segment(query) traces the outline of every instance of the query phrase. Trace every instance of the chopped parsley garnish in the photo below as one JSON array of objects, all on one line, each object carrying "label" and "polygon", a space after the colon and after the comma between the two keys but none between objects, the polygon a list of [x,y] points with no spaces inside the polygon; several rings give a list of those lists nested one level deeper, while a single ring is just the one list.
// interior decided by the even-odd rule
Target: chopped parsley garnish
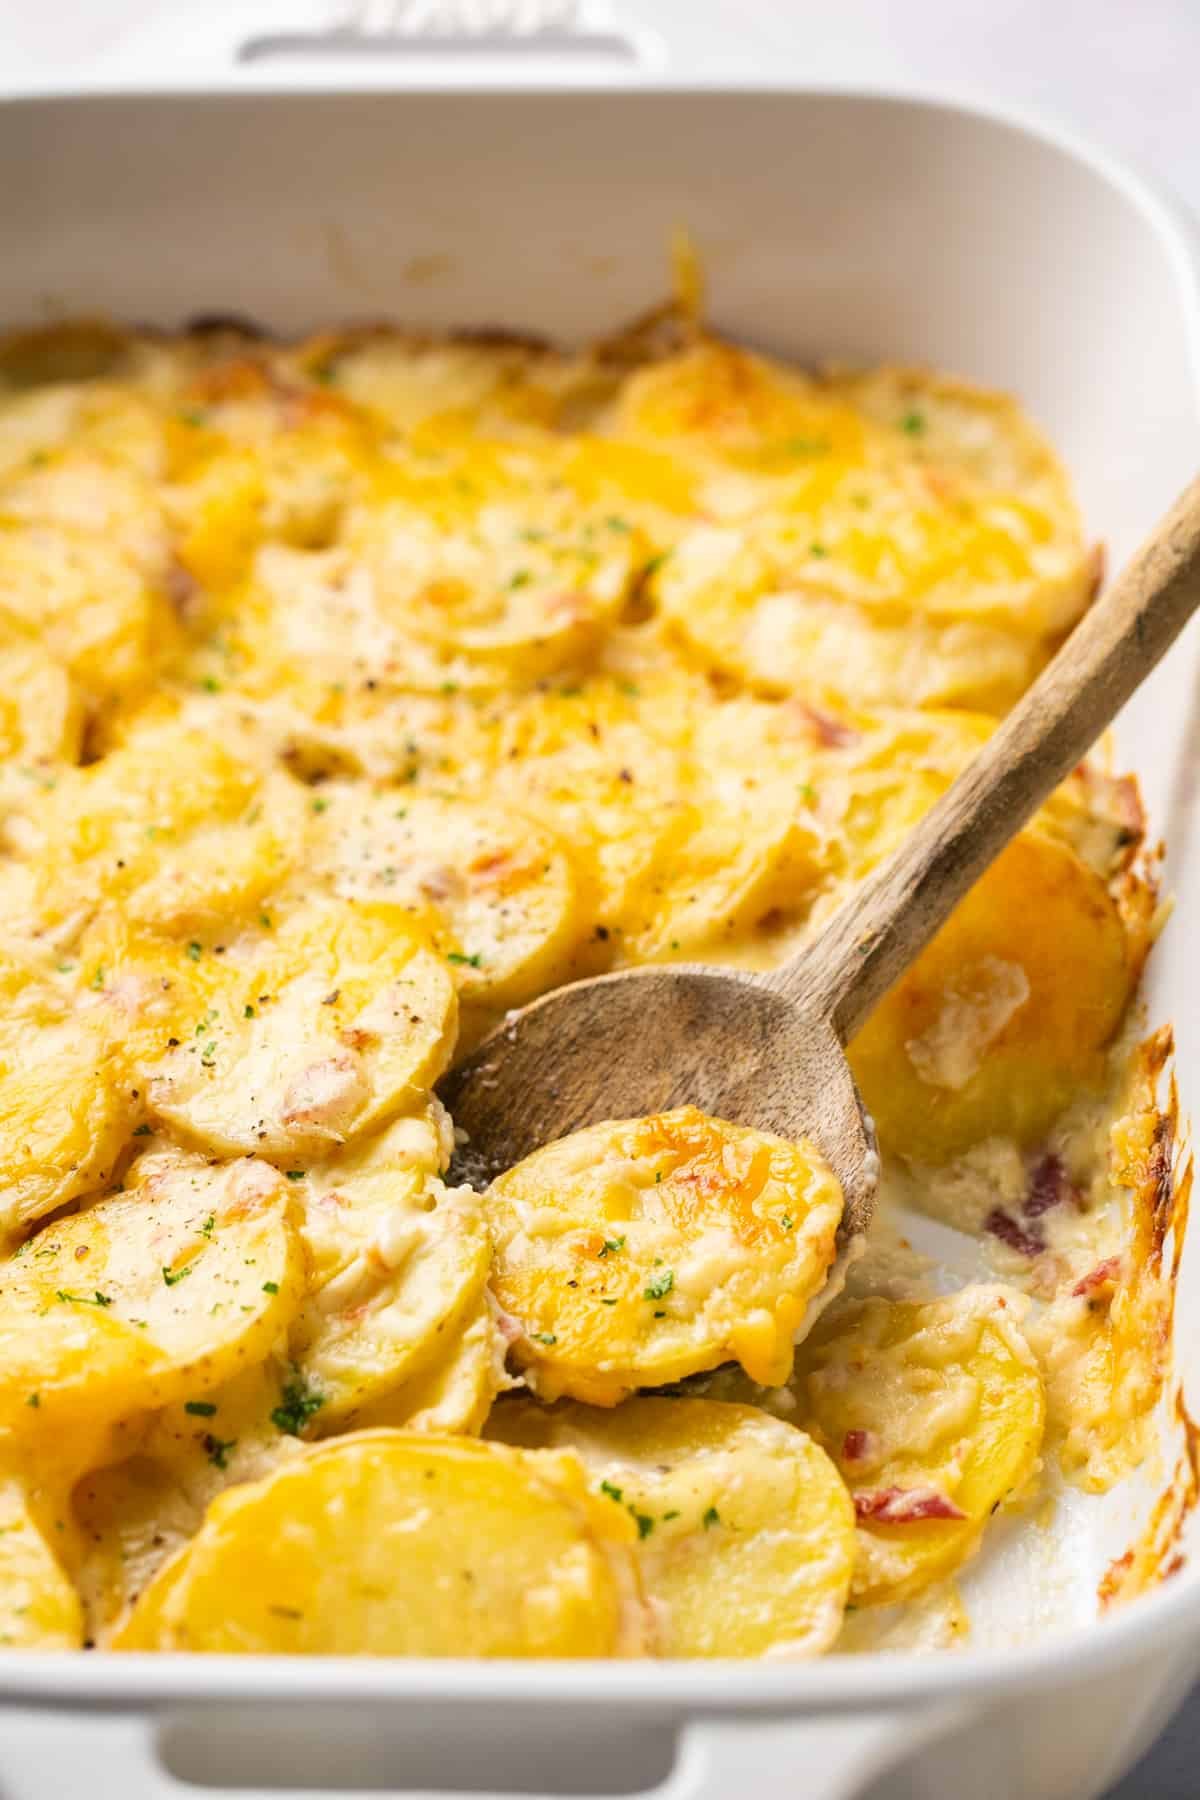
[{"label": "chopped parsley garnish", "polygon": [[924,414],[914,410],[906,413],[900,421],[900,427],[906,434],[916,436],[922,434],[926,427],[926,420]]},{"label": "chopped parsley garnish", "polygon": [[148,1123],[144,1123],[135,1128],[132,1135],[136,1137],[143,1137],[152,1135],[152,1128]]},{"label": "chopped parsley garnish", "polygon": [[102,990],[104,987],[105,975],[106,972],[104,966],[98,966],[93,975],[89,986],[94,990]]},{"label": "chopped parsley garnish", "polygon": [[508,581],[508,588],[513,589],[520,588],[528,584],[533,578],[530,570],[523,568],[515,571]]},{"label": "chopped parsley garnish", "polygon": [[618,1253],[625,1247],[626,1239],[624,1235],[616,1238],[604,1240],[598,1256],[603,1258],[609,1255]]},{"label": "chopped parsley garnish", "polygon": [[618,1503],[623,1503],[623,1490],[607,1480],[603,1480],[600,1485],[600,1491]]},{"label": "chopped parsley garnish", "polygon": [[216,1045],[215,1041],[210,1041],[203,1048],[200,1059],[202,1066],[211,1067],[214,1065],[216,1052]]},{"label": "chopped parsley garnish", "polygon": [[202,1235],[210,1238],[215,1225],[215,1214],[210,1214],[200,1227]]},{"label": "chopped parsley garnish", "polygon": [[325,1405],[324,1397],[308,1388],[298,1377],[294,1377],[284,1385],[280,1405],[271,1411],[271,1419],[280,1431],[298,1437],[309,1419]]},{"label": "chopped parsley garnish", "polygon": [[236,1447],[238,1440],[222,1440],[210,1434],[205,1434],[203,1442],[208,1459],[218,1470],[226,1470],[228,1455]]},{"label": "chopped parsley garnish", "polygon": [[326,797],[316,797],[310,803],[312,811],[317,814],[323,813],[329,808],[330,802]]},{"label": "chopped parsley garnish", "polygon": [[272,1281],[267,1281],[262,1284],[262,1291],[269,1295],[277,1295],[279,1292],[279,1283]]},{"label": "chopped parsley garnish", "polygon": [[256,1017],[254,1005],[248,1003],[244,1007],[243,1014],[244,1018],[249,1019]]},{"label": "chopped parsley garnish", "polygon": [[199,960],[202,954],[202,947],[199,942],[193,940],[188,943],[187,948],[187,954],[191,960],[195,961]]},{"label": "chopped parsley garnish", "polygon": [[447,952],[447,960],[453,964],[470,966],[477,969],[482,966],[483,959],[481,953],[475,953],[467,954],[455,951]]},{"label": "chopped parsley garnish", "polygon": [[306,1170],[288,1170],[285,1172],[287,1180],[294,1181],[299,1181],[305,1179],[306,1175]]},{"label": "chopped parsley garnish", "polygon": [[791,1231],[794,1227],[794,1222],[790,1214],[784,1213],[781,1219],[782,1228],[786,1231]]},{"label": "chopped parsley garnish", "polygon": [[674,1286],[674,1271],[666,1269],[659,1274],[652,1276],[644,1291],[644,1299],[657,1301],[667,1296],[672,1290]]},{"label": "chopped parsley garnish", "polygon": [[26,1402],[27,1407],[35,1409],[40,1408],[40,1396],[36,1391],[28,1395]]},{"label": "chopped parsley garnish", "polygon": [[717,1507],[710,1505],[703,1516],[702,1523],[705,1530],[712,1528],[720,1523],[720,1518]]},{"label": "chopped parsley garnish", "polygon": [[531,1334],[534,1340],[546,1346],[551,1346],[557,1343],[557,1338],[555,1333],[535,1333]]},{"label": "chopped parsley garnish", "polygon": [[194,1264],[190,1263],[174,1272],[168,1267],[164,1265],[161,1270],[164,1284],[168,1287],[176,1285],[188,1276],[192,1271]]},{"label": "chopped parsley garnish", "polygon": [[815,558],[823,558],[827,557],[829,553],[827,548],[823,543],[814,540],[809,547],[810,554]]},{"label": "chopped parsley garnish", "polygon": [[56,1297],[60,1302],[93,1305],[102,1308],[106,1308],[112,1305],[111,1297],[97,1290],[90,1295],[76,1293],[65,1290],[56,1290]]},{"label": "chopped parsley garnish", "polygon": [[215,1403],[204,1401],[190,1400],[185,1402],[184,1409],[187,1414],[203,1417],[211,1417],[215,1415],[218,1409]]},{"label": "chopped parsley garnish", "polygon": [[645,1539],[653,1532],[655,1522],[651,1516],[638,1512],[632,1505],[629,1509],[638,1529],[639,1540]]},{"label": "chopped parsley garnish", "polygon": [[216,693],[221,691],[221,683],[215,678],[211,676],[205,676],[202,680],[200,684],[203,690],[209,693]]}]

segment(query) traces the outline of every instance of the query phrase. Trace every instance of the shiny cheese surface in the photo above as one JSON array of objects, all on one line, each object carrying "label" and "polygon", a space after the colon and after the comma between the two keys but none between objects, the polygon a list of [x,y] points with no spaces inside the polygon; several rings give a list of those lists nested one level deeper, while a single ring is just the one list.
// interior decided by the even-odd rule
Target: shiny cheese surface
[{"label": "shiny cheese surface", "polygon": [[[1093,760],[1066,781],[869,1020],[850,1054],[884,1154],[881,1212],[863,1259],[829,1283],[841,1195],[819,1152],[695,1112],[603,1123],[540,1151],[478,1194],[455,1177],[456,1128],[434,1095],[439,1076],[512,1008],[575,976],[678,957],[765,968],[801,945],[942,794],[1091,601],[1100,569],[1053,451],[1014,400],[923,370],[800,370],[720,340],[683,301],[615,338],[571,354],[494,334],[447,341],[364,327],[284,345],[221,326],[170,339],[85,320],[0,341],[0,1640],[13,1645],[372,1654],[795,1656],[870,1646],[873,1613],[919,1602],[988,1545],[991,1515],[1038,1497],[1052,1474],[1098,1489],[1138,1462],[1163,1380],[1170,1299],[1152,1053],[1135,1051],[1130,1003],[1159,919],[1135,784]],[[945,1295],[893,1224],[897,1201],[972,1237],[976,1279]]]}]

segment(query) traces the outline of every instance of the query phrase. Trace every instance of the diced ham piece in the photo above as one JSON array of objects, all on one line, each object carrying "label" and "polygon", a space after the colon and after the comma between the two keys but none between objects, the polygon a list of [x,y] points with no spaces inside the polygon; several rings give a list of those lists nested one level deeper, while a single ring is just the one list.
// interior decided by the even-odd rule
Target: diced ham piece
[{"label": "diced ham piece", "polygon": [[868,1492],[856,1492],[852,1495],[857,1520],[886,1524],[897,1524],[931,1520],[963,1520],[968,1516],[944,1494],[930,1487],[903,1488],[892,1487]]},{"label": "diced ham piece", "polygon": [[351,1050],[312,1063],[293,1079],[284,1095],[281,1117],[283,1125],[339,1142],[369,1096],[368,1082],[360,1060]]},{"label": "diced ham piece", "polygon": [[1028,1191],[1022,1209],[1027,1219],[1034,1219],[1059,1206],[1069,1204],[1079,1207],[1081,1198],[1078,1191],[1070,1181],[1060,1158],[1049,1152],[1040,1159],[1031,1172]]},{"label": "diced ham piece", "polygon": [[1117,1254],[1104,1259],[1078,1281],[1072,1289],[1072,1295],[1081,1297],[1091,1295],[1106,1287],[1114,1285],[1122,1267],[1122,1258]]},{"label": "diced ham piece", "polygon": [[1008,1247],[1032,1260],[1045,1250],[1045,1241],[1037,1227],[1028,1229],[1003,1208],[997,1207],[991,1210],[984,1221],[984,1229]]},{"label": "diced ham piece", "polygon": [[876,1448],[876,1440],[873,1434],[863,1429],[852,1429],[845,1434],[842,1449],[843,1460],[849,1463],[864,1461],[873,1454]]}]

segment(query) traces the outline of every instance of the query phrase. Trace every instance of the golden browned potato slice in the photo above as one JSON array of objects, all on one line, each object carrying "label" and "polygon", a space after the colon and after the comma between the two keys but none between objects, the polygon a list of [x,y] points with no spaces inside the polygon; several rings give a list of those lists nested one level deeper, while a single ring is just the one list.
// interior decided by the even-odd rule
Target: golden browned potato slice
[{"label": "golden browned potato slice", "polygon": [[1034,1143],[1079,1089],[1103,1080],[1105,1049],[1123,1014],[1138,969],[1120,914],[1102,879],[1064,846],[1041,834],[1026,833],[1013,842],[957,909],[909,973],[892,989],[850,1046],[850,1063],[885,1147],[918,1161],[941,1164],[987,1136],[1001,1134]]},{"label": "golden browned potato slice", "polygon": [[[216,1386],[266,1354],[301,1304],[305,1276],[289,1185],[275,1169],[254,1159],[222,1166],[166,1145],[151,1147],[134,1162],[121,1191],[104,1196],[81,1211],[46,1226],[0,1269],[0,1303],[5,1318],[24,1316],[31,1338],[29,1370],[21,1370],[22,1386],[30,1387],[39,1350],[50,1389],[93,1386],[92,1367],[61,1318],[91,1317],[97,1313],[134,1331],[152,1354],[131,1371],[127,1389],[119,1379],[108,1383],[118,1417]],[[16,1413],[13,1429],[41,1433],[45,1428],[41,1403],[25,1421]],[[0,1378],[7,1388],[16,1373],[10,1366]]]},{"label": "golden browned potato slice", "polygon": [[879,1297],[832,1310],[800,1348],[793,1385],[799,1402],[797,1419],[831,1455],[850,1489],[859,1525],[859,1548],[851,1598],[858,1604],[888,1603],[908,1598],[961,1564],[973,1552],[991,1514],[1026,1483],[1037,1467],[1045,1414],[1044,1391],[1037,1364],[1015,1320],[1012,1297],[992,1288],[971,1288],[949,1298],[923,1303],[893,1303]]},{"label": "golden browned potato slice", "polygon": [[569,1404],[547,1410],[528,1402],[506,1402],[493,1413],[488,1436],[528,1447],[574,1449],[605,1495],[628,1510],[639,1530],[638,1558],[648,1597],[657,1609],[659,1650],[666,1656],[809,1656],[827,1649],[840,1630],[855,1557],[855,1517],[844,1484],[826,1454],[804,1433],[756,1408],[698,1399],[639,1398],[607,1412]]},{"label": "golden browned potato slice", "polygon": [[490,1260],[490,1243],[480,1197],[469,1187],[447,1188],[436,1173],[448,1154],[448,1119],[435,1101],[424,1113],[400,1118],[377,1134],[311,1171],[298,1186],[303,1205],[303,1234],[309,1269],[309,1293],[290,1335],[290,1351],[309,1396],[320,1403],[311,1416],[311,1432],[320,1435],[357,1421],[363,1412],[446,1359],[466,1319],[482,1307]]},{"label": "golden browned potato slice", "polygon": [[84,969],[110,1003],[131,1015],[126,1044],[152,1117],[189,1140],[222,1155],[263,1153],[295,1167],[377,1127],[425,1094],[445,1067],[455,1039],[456,998],[448,963],[414,934],[402,908],[317,899],[278,914],[263,911],[240,933],[209,932],[185,943],[130,931],[119,918],[102,918],[80,948]]},{"label": "golden browned potato slice", "polygon": [[441,926],[437,938],[453,968],[461,1000],[468,1003],[505,1006],[523,1001],[559,982],[571,952],[587,925],[570,860],[556,837],[529,817],[489,803],[443,800],[416,794],[330,783],[310,801],[316,811],[315,869],[331,878],[336,892],[351,899],[385,901],[423,914],[433,907]]},{"label": "golden browned potato slice", "polygon": [[124,1081],[105,1028],[95,1019],[82,1014],[68,984],[17,958],[0,956],[0,1241],[61,1206],[104,1185],[136,1119],[137,1104]]},{"label": "golden browned potato slice", "polygon": [[128,556],[101,533],[90,533],[51,523],[18,523],[9,518],[0,527],[0,620],[6,634],[35,636],[52,657],[66,667],[93,706],[134,695],[146,688],[174,634],[167,603],[153,592]]},{"label": "golden browned potato slice", "polygon": [[53,1554],[32,1515],[22,1485],[10,1476],[0,1476],[0,1649],[77,1649],[83,1643],[83,1619],[79,1596]]},{"label": "golden browned potato slice", "polygon": [[492,1289],[519,1331],[513,1350],[544,1398],[568,1395],[600,1405],[614,1405],[633,1389],[668,1383],[734,1358],[757,1380],[772,1386],[790,1370],[794,1336],[833,1259],[843,1200],[836,1180],[816,1148],[707,1117],[687,1107],[654,1117],[595,1125],[539,1150],[493,1182],[484,1199],[495,1246]]},{"label": "golden browned potato slice", "polygon": [[667,618],[694,650],[724,669],[776,691],[810,690],[816,678],[862,701],[926,705],[964,704],[996,710],[1011,702],[1087,603],[1095,575],[1065,476],[1046,444],[1009,399],[916,371],[884,370],[867,377],[808,377],[709,341],[635,376],[622,395],[618,428],[675,440],[680,456],[710,471],[703,492],[707,522],[684,534],[655,580]]},{"label": "golden browned potato slice", "polygon": [[580,1464],[568,1454],[522,1452],[473,1441],[383,1431],[357,1434],[323,1447],[259,1483],[229,1491],[214,1503],[196,1540],[155,1577],[113,1647],[328,1654],[606,1657],[642,1648],[644,1632],[627,1520],[617,1509],[591,1500]]},{"label": "golden browned potato slice", "polygon": [[307,817],[307,795],[283,774],[264,779],[256,767],[224,746],[214,734],[170,721],[157,721],[95,764],[61,773],[53,791],[41,796],[23,828],[21,848],[33,871],[32,905],[39,925],[54,924],[61,937],[71,937],[103,901],[119,904],[125,917],[173,933],[189,933],[233,922],[260,902],[288,871]]},{"label": "golden browned potato slice", "polygon": [[693,687],[676,676],[665,676],[649,691],[622,677],[604,676],[523,699],[501,715],[480,761],[481,779],[498,798],[536,817],[566,844],[589,880],[600,953],[606,958],[619,946],[630,921],[644,917],[646,889],[674,855],[694,820],[686,755]]},{"label": "golden browned potato slice", "polygon": [[[83,720],[81,694],[64,667],[34,639],[14,635],[0,646],[0,759],[40,765],[76,761],[79,754]],[[42,775],[41,792],[46,792],[49,771]]]}]

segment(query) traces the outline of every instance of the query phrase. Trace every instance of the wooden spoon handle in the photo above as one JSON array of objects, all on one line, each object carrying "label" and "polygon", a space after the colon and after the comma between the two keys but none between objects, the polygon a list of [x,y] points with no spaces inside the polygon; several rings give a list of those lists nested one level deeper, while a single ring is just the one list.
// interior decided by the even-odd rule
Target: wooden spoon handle
[{"label": "wooden spoon handle", "polygon": [[893,854],[875,869],[834,916],[820,937],[785,965],[761,979],[829,1018],[843,1043],[848,1042],[889,987],[906,971],[965,893],[1085,753],[1177,637],[1200,603],[1200,477],[1190,487],[1104,595],[1093,606],[971,763]]}]

